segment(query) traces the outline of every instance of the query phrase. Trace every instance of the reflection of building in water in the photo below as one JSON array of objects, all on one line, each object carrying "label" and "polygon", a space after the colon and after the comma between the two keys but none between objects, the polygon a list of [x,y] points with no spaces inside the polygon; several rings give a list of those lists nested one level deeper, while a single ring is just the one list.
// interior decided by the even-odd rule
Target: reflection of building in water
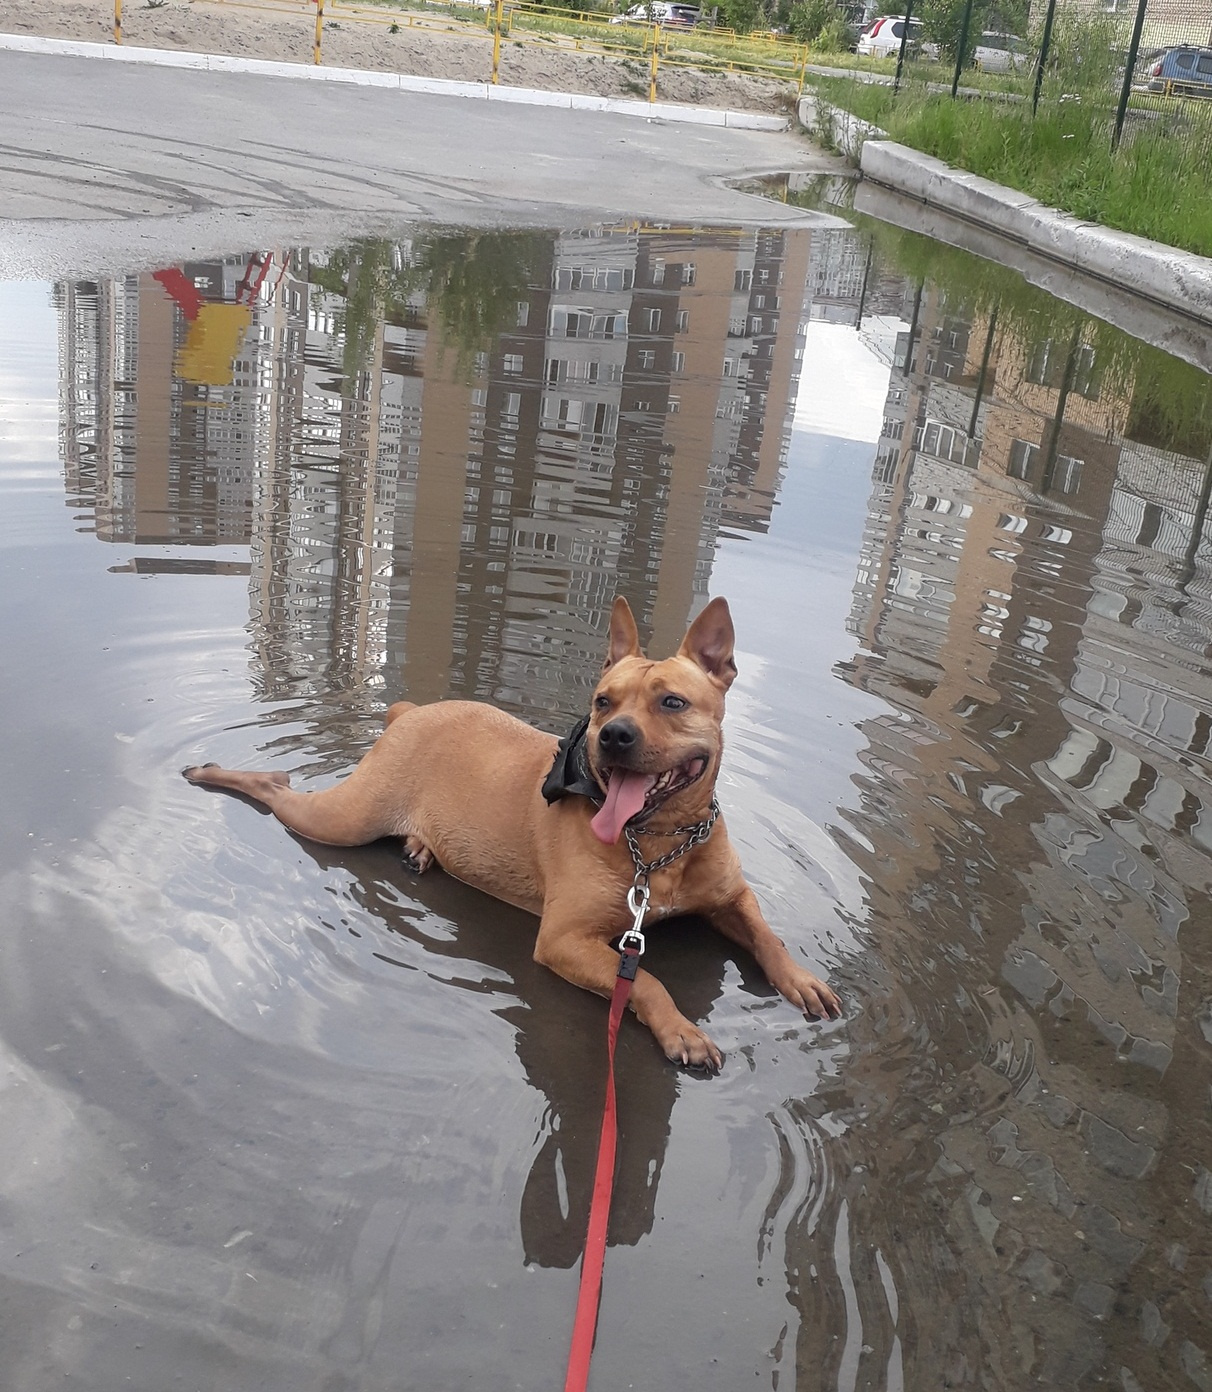
[{"label": "reflection of building in water", "polygon": [[[458,325],[407,281],[413,247],[366,244],[328,258],[247,256],[103,285],[58,287],[63,348],[63,450],[71,493],[94,508],[99,536],[132,544],[251,542],[254,644],[265,694],[349,689],[385,679],[414,699],[474,694],[567,714],[570,671],[587,680],[600,661],[600,628],[614,593],[626,592],[657,649],[671,650],[707,589],[720,527],[765,529],[782,475],[799,370],[811,236],[804,230],[684,233],[632,227],[525,240],[526,270],[502,328],[471,352]],[[137,569],[175,562],[139,557]]]},{"label": "reflection of building in water", "polygon": [[[107,540],[126,543],[246,544],[250,538],[254,481],[271,448],[286,398],[279,392],[270,403],[262,374],[282,346],[263,316],[256,341],[249,341],[250,309],[235,303],[236,292],[251,267],[262,268],[264,259],[251,256],[218,263],[187,265],[177,274],[177,285],[209,297],[189,318],[178,310],[156,278],[146,273],[111,282],[61,284],[57,289],[61,347],[61,447],[69,485],[94,512],[97,534]],[[242,316],[235,321],[214,316],[230,309]]]},{"label": "reflection of building in water", "polygon": [[859,323],[866,284],[872,268],[871,245],[848,228],[834,228],[816,232],[813,237],[810,279],[811,301],[810,319],[853,325]]},{"label": "reflection of building in water", "polygon": [[[1000,1367],[1004,1385],[1076,1386],[1127,1369],[1123,1387],[1154,1387],[1159,1366],[1175,1387],[1212,1352],[1192,1281],[1173,1279],[1191,1252],[1206,1251],[1207,1173],[1191,1118],[1207,1116],[1196,1052],[1206,1047],[1197,1020],[1212,955],[1191,928],[1212,883],[1212,680],[1204,660],[1212,627],[1208,542],[1195,554],[1206,511],[1210,432],[1190,442],[1191,455],[1135,439],[1143,390],[1130,369],[1107,373],[1080,330],[1028,342],[987,315],[965,320],[927,288],[902,326],[911,344],[891,383],[850,623],[865,649],[845,671],[853,682],[886,697],[897,713],[868,721],[862,808],[853,821],[871,844],[874,921],[888,925],[887,951],[930,965],[908,989],[932,1046],[914,1067],[936,1069],[946,1118],[923,1150],[923,1133],[898,1115],[885,1045],[856,1021],[852,1096],[878,1137],[887,1174],[928,1169],[923,1229],[944,1211],[953,1250],[923,1254],[895,1280],[920,1352],[944,1346],[969,1367]],[[887,1210],[905,1221],[902,1190],[894,1206],[872,1201],[854,1220],[885,1254],[899,1250]],[[974,955],[996,973],[986,984],[971,968]],[[905,1385],[928,1385],[926,1367],[908,1373]],[[965,1306],[986,1312],[965,1329]],[[994,1041],[981,1058],[972,1038]]]}]

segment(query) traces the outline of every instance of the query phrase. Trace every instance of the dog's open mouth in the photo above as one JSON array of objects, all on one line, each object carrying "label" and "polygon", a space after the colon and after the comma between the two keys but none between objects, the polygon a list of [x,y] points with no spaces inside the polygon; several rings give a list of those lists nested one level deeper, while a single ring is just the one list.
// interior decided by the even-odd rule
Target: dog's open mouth
[{"label": "dog's open mouth", "polygon": [[645,819],[663,803],[702,777],[709,761],[703,756],[695,756],[684,763],[658,774],[642,773],[617,767],[605,771],[608,779],[605,802],[592,820],[591,827],[597,837],[606,844],[615,844],[628,821]]}]

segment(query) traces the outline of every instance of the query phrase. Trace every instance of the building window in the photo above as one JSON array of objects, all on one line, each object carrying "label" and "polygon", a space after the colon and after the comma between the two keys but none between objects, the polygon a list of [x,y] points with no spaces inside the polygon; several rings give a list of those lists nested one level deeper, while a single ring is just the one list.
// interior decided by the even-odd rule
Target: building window
[{"label": "building window", "polygon": [[517,327],[523,327],[527,326],[530,306],[528,301],[521,301],[517,303]]},{"label": "building window", "polygon": [[1074,495],[1079,491],[1083,462],[1080,458],[1058,456],[1053,474],[1052,488],[1066,495]]},{"label": "building window", "polygon": [[684,333],[688,332],[689,326],[689,311],[682,310],[677,313],[676,320],[676,331],[680,333]]},{"label": "building window", "polygon": [[1094,349],[1088,345],[1080,345],[1075,358],[1072,389],[1087,400],[1095,401],[1099,399],[1101,374]]},{"label": "building window", "polygon": [[752,269],[738,269],[735,274],[734,285],[734,291],[739,292],[747,291],[751,288],[752,282]]},{"label": "building window", "polygon": [[1053,339],[1045,339],[1033,345],[1028,356],[1025,375],[1028,382],[1058,389],[1062,386],[1064,371],[1064,354]]},{"label": "building window", "polygon": [[979,440],[969,440],[959,429],[942,423],[927,421],[917,436],[916,448],[923,453],[938,459],[975,469],[979,459]]},{"label": "building window", "polygon": [[665,260],[658,259],[653,261],[651,272],[651,284],[657,286],[664,284],[665,272]]},{"label": "building window", "polygon": [[682,286],[693,286],[696,281],[696,268],[695,263],[683,263],[682,270]]},{"label": "building window", "polygon": [[646,316],[647,328],[648,332],[655,333],[660,331],[662,313],[660,309],[649,309]]},{"label": "building window", "polygon": [[650,370],[654,368],[656,355],[654,351],[650,350],[641,350],[638,355],[638,365],[641,370]]},{"label": "building window", "polygon": [[680,351],[673,352],[673,365],[672,369],[675,374],[680,374],[684,372],[685,368],[685,353]]},{"label": "building window", "polygon": [[523,370],[523,357],[519,354],[507,354],[503,356],[503,370],[506,374],[515,375],[521,374]]},{"label": "building window", "polygon": [[1019,439],[1013,439],[1011,446],[1008,469],[1008,476],[1023,481],[1028,480],[1039,453],[1038,446]]}]

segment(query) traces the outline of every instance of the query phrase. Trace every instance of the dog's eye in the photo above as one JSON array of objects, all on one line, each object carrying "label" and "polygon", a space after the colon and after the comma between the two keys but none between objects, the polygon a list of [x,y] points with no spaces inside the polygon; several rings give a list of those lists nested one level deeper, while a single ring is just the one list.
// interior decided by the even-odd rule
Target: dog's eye
[{"label": "dog's eye", "polygon": [[687,707],[689,703],[683,698],[674,694],[667,694],[662,698],[661,703],[662,708],[673,711],[679,711]]},{"label": "dog's eye", "polygon": [[594,708],[600,711],[608,709],[611,705],[609,698],[603,695],[600,695],[594,698]]}]

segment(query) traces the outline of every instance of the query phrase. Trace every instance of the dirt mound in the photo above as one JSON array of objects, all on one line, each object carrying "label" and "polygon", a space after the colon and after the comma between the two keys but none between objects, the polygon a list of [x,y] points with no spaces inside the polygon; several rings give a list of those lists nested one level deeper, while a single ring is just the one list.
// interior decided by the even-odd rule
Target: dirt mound
[{"label": "dirt mound", "polygon": [[[128,45],[311,63],[315,13],[301,7],[296,11],[242,8],[196,0],[123,5],[123,39]],[[352,21],[339,13],[323,30],[323,61],[328,65],[468,81],[486,81],[491,77],[492,45],[488,29],[453,20],[449,33],[402,26],[393,34],[387,24]],[[527,35],[524,42],[508,38],[502,45],[500,79],[503,85],[617,97],[648,98],[648,62],[581,53],[538,35]],[[710,107],[787,113],[793,89],[787,85],[737,74],[712,74],[666,67],[659,72],[658,99]],[[105,42],[112,41],[113,5],[71,0],[0,0],[0,32]]]}]

